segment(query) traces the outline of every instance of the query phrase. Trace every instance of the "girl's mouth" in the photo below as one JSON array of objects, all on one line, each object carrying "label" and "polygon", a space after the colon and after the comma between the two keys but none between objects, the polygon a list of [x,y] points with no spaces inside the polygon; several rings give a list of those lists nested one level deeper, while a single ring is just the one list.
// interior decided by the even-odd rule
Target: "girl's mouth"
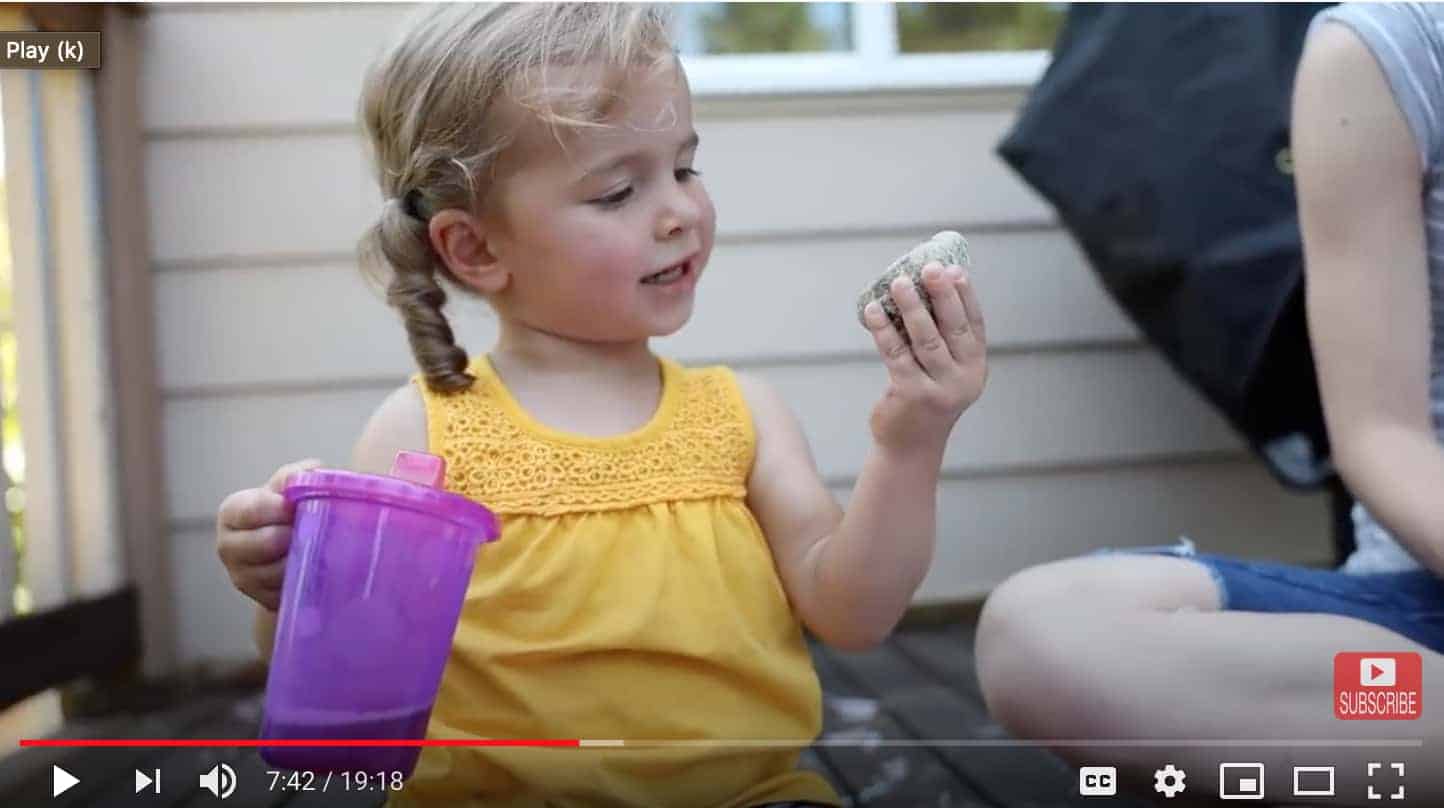
[{"label": "girl's mouth", "polygon": [[645,284],[662,285],[673,283],[684,278],[692,272],[690,259],[681,263],[644,277],[641,282]]}]

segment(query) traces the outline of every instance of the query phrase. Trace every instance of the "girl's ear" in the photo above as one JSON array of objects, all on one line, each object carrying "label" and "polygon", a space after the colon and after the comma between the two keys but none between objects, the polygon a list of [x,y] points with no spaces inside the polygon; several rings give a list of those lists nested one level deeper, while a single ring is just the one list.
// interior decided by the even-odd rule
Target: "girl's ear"
[{"label": "girl's ear", "polygon": [[458,209],[446,209],[433,215],[428,224],[428,232],[432,245],[455,279],[464,285],[483,295],[491,295],[503,290],[509,282],[509,273],[492,250],[489,241],[492,236],[480,218]]}]

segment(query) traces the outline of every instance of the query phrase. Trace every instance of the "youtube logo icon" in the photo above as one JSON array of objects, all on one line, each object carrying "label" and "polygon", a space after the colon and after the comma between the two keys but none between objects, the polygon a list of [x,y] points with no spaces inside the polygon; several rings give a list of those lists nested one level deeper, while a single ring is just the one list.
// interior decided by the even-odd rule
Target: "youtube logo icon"
[{"label": "youtube logo icon", "polygon": [[1386,657],[1367,657],[1360,660],[1360,685],[1366,687],[1395,687],[1397,680],[1397,667],[1395,659]]},{"label": "youtube logo icon", "polygon": [[1422,714],[1422,660],[1419,654],[1410,652],[1348,652],[1335,655],[1334,665],[1335,715],[1339,720],[1415,720]]}]

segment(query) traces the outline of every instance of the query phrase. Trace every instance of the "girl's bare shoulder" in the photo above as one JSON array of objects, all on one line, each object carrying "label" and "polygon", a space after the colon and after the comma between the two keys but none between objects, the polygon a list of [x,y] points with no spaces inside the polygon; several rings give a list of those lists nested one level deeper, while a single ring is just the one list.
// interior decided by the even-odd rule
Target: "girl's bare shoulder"
[{"label": "girl's bare shoulder", "polygon": [[415,384],[408,383],[391,392],[372,413],[354,447],[352,468],[357,471],[382,474],[388,472],[398,450],[428,452],[427,418],[424,399]]}]

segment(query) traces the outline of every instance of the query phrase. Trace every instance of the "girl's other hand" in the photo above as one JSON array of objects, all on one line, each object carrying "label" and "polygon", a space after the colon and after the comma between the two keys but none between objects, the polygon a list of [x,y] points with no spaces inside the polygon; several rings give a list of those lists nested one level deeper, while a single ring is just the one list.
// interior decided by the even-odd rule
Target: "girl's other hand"
[{"label": "girl's other hand", "polygon": [[982,311],[965,270],[959,266],[942,267],[935,262],[925,267],[921,276],[934,306],[931,317],[911,280],[905,275],[893,280],[890,291],[905,324],[911,345],[905,342],[876,302],[867,305],[863,317],[889,373],[889,387],[873,412],[870,424],[875,441],[883,448],[902,450],[931,448],[940,451],[958,417],[982,394],[987,375],[986,336]]},{"label": "girl's other hand", "polygon": [[279,607],[286,556],[290,545],[292,513],[281,494],[291,475],[321,466],[320,460],[308,459],[281,466],[263,487],[235,491],[222,502],[217,516],[217,552],[235,587],[241,592],[273,612]]}]

